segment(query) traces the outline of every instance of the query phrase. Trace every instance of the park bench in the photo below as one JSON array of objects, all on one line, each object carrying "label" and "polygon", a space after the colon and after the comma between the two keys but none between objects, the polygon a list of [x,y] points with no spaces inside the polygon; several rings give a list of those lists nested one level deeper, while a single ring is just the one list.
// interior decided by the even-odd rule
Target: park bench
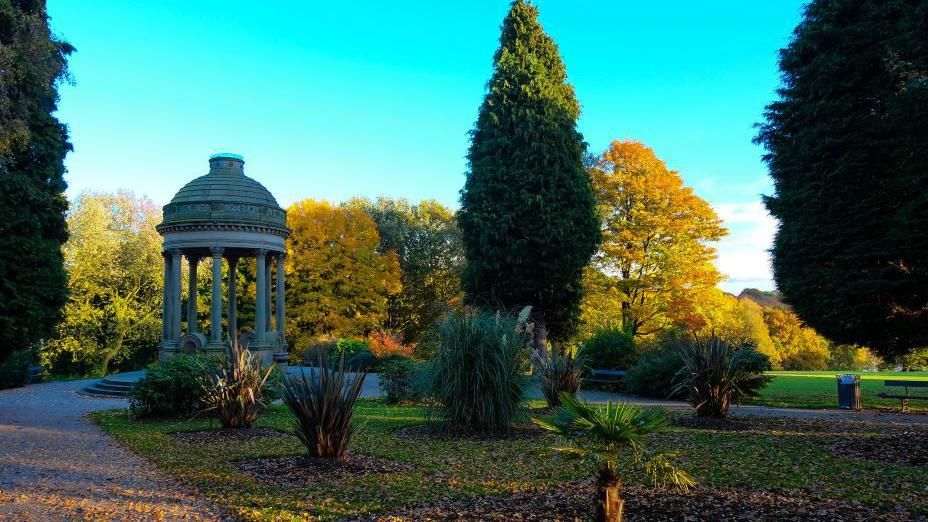
[{"label": "park bench", "polygon": [[928,388],[928,381],[896,380],[884,380],[884,387],[900,387],[904,388],[904,394],[894,394],[880,393],[878,397],[885,398],[892,398],[901,400],[901,410],[903,413],[908,412],[908,403],[910,399],[921,400],[928,400],[928,396],[920,395],[910,395],[909,388]]},{"label": "park bench", "polygon": [[592,369],[590,376],[585,379],[585,382],[590,383],[596,383],[616,385],[620,384],[626,375],[628,371],[622,370]]},{"label": "park bench", "polygon": [[33,383],[38,382],[42,380],[44,376],[45,368],[44,366],[30,366],[28,369],[28,382]]}]

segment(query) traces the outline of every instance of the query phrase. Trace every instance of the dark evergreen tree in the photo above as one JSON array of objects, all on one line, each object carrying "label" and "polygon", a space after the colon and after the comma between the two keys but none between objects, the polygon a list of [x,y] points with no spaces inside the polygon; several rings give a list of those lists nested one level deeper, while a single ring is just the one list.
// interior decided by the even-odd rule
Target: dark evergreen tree
[{"label": "dark evergreen tree", "polygon": [[543,350],[548,332],[554,340],[568,336],[575,325],[579,305],[581,271],[596,250],[600,236],[590,179],[584,168],[585,143],[575,124],[581,110],[554,41],[544,32],[537,19],[538,9],[526,1],[516,0],[503,23],[499,48],[494,57],[495,68],[474,129],[468,156],[469,170],[461,198],[459,219],[467,262],[462,282],[470,304],[511,309],[532,305],[536,348]]},{"label": "dark evergreen tree", "polygon": [[63,160],[70,149],[66,127],[53,116],[57,103],[57,84],[66,74],[66,56],[73,50],[71,46],[52,37],[49,28],[44,0],[0,0],[0,362],[13,350],[29,347],[52,334],[66,299],[66,277],[60,245],[67,239],[65,219],[67,202],[63,193],[65,189]]},{"label": "dark evergreen tree", "polygon": [[928,3],[924,0],[814,0],[809,4],[790,44],[779,54],[783,81],[778,100],[769,105],[756,142],[763,144],[776,191],[765,200],[768,209],[780,222],[773,249],[773,267],[778,290],[805,322],[835,342],[867,344],[886,356],[907,352],[911,347],[928,345]]}]

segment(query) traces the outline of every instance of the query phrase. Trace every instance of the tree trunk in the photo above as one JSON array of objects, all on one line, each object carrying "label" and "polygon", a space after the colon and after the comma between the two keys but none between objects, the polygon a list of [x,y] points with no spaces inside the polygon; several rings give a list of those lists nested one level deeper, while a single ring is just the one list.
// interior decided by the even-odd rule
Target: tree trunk
[{"label": "tree trunk", "polygon": [[109,363],[121,349],[125,335],[123,334],[117,334],[115,338],[108,342],[102,352],[101,357],[96,364],[93,370],[94,376],[105,377],[108,373]]},{"label": "tree trunk", "polygon": [[620,497],[621,489],[621,483],[618,481],[610,481],[605,483],[601,482],[598,483],[599,488],[597,494],[597,522],[620,522],[623,520],[624,502]]},{"label": "tree trunk", "polygon": [[547,357],[547,334],[544,314],[544,310],[539,307],[533,307],[532,311],[533,331],[533,342],[535,352],[545,361]]}]

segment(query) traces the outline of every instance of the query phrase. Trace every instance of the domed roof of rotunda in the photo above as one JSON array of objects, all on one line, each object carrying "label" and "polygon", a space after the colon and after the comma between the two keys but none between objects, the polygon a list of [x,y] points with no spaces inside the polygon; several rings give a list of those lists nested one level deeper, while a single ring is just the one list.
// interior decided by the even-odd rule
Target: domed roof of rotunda
[{"label": "domed roof of rotunda", "polygon": [[286,226],[286,212],[281,208],[272,194],[257,181],[244,175],[244,159],[237,154],[221,153],[210,156],[210,169],[208,173],[191,181],[181,188],[170,202],[163,207],[163,222],[157,227],[160,233],[173,229],[214,225],[235,225],[274,229],[284,233],[289,232]]}]

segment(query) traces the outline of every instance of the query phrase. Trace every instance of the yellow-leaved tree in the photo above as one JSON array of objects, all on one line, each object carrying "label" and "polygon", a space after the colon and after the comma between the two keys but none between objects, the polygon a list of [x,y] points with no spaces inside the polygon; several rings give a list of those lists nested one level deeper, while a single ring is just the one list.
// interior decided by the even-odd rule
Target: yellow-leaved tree
[{"label": "yellow-leaved tree", "polygon": [[365,210],[356,206],[337,206],[327,202],[308,199],[294,204],[287,209],[287,220],[292,232],[287,242],[286,270],[287,274],[287,306],[288,336],[298,349],[305,346],[311,339],[326,336],[365,336],[373,330],[382,326],[387,317],[388,299],[401,291],[400,268],[394,252],[378,252],[380,239],[375,223]]},{"label": "yellow-leaved tree", "polygon": [[799,317],[791,309],[775,306],[764,309],[764,319],[776,351],[779,357],[782,368],[786,370],[823,370],[827,368],[830,352],[830,342],[813,329],[803,324]]},{"label": "yellow-leaved tree", "polygon": [[581,320],[588,323],[605,320],[602,310],[614,310],[623,329],[637,336],[646,336],[671,326],[694,329],[704,326],[705,320],[700,313],[699,303],[723,278],[714,265],[716,251],[712,244],[728,233],[711,205],[685,186],[679,174],[669,169],[650,148],[637,141],[616,141],[589,167],[602,226],[602,244],[585,276],[586,294]]},{"label": "yellow-leaved tree", "polygon": [[64,309],[64,317],[58,328],[58,334],[42,351],[42,362],[58,373],[74,373],[100,376],[112,370],[113,363],[125,362],[129,368],[147,363],[155,356],[160,335],[160,319],[163,283],[163,263],[161,255],[161,238],[154,229],[161,217],[159,209],[148,199],[122,192],[117,194],[83,193],[73,203],[67,218],[70,237],[62,248],[68,275],[69,299]]},{"label": "yellow-leaved tree", "polygon": [[715,287],[699,303],[699,312],[705,321],[704,325],[693,332],[697,335],[703,337],[714,335],[736,344],[746,343],[754,345],[760,353],[769,356],[773,368],[779,368],[781,364],[781,356],[771,338],[764,320],[764,307],[748,298],[732,296]]}]

